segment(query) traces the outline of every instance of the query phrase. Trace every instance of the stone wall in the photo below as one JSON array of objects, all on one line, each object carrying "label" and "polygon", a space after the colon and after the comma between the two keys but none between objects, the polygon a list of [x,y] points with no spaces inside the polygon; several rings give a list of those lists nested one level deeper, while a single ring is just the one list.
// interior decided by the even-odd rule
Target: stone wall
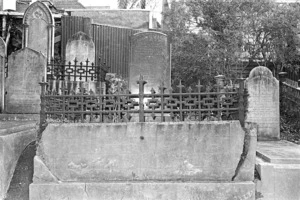
[{"label": "stone wall", "polygon": [[[226,191],[221,198],[208,197],[204,199],[224,199],[227,195],[230,200],[230,196],[248,195],[245,199],[254,199],[254,184],[253,184],[256,141],[256,126],[249,124],[243,129],[238,121],[215,121],[215,122],[137,123],[107,124],[49,124],[42,136],[35,159],[33,183],[30,188],[30,195],[32,200],[47,195],[55,199],[62,195],[67,196],[71,199],[77,199],[71,197],[74,191],[81,193],[81,187],[89,187],[93,193],[95,188],[99,190],[108,190],[106,195],[96,196],[100,199],[107,199],[110,188],[115,186],[111,182],[119,182],[120,191],[129,189],[133,191],[128,194],[133,199],[148,199],[145,195],[150,192],[152,196],[150,199],[186,199],[179,197],[182,193],[189,193],[190,197],[195,195],[187,191],[194,190],[202,194],[206,194],[208,190],[216,192],[222,190]],[[111,199],[118,198],[120,194],[114,193],[112,189]],[[170,195],[172,191],[181,194],[175,198]],[[198,183],[212,181],[211,186]],[[178,186],[169,186],[171,182],[178,183]],[[166,198],[158,198],[154,195],[165,195]],[[185,181],[193,183],[189,185],[180,183]],[[134,191],[141,189],[142,196]],[[158,190],[168,188],[165,193]],[[142,185],[134,184],[142,181]],[[87,182],[94,182],[89,186]],[[214,182],[219,182],[216,186]]]}]

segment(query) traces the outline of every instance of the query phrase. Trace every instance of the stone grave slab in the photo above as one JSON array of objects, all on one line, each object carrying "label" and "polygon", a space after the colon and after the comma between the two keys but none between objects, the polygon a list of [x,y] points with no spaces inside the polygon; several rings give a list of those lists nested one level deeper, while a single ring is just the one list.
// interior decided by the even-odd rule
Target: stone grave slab
[{"label": "stone grave slab", "polygon": [[49,59],[53,58],[54,46],[54,19],[50,10],[45,4],[39,1],[36,1],[29,6],[26,10],[23,18],[24,30],[25,36],[23,40],[23,47],[28,47],[41,53]]},{"label": "stone grave slab", "polygon": [[129,68],[129,88],[132,93],[138,93],[139,89],[137,82],[139,79],[140,75],[143,75],[144,79],[147,83],[144,88],[144,93],[150,93],[152,87],[156,92],[160,92],[158,90],[159,85],[163,82],[165,87],[170,90],[171,86],[171,76],[170,53],[170,46],[168,38],[165,34],[158,32],[151,32],[143,32],[134,34],[131,39],[131,46]]},{"label": "stone grave slab", "polygon": [[0,112],[1,114],[4,110],[4,95],[5,87],[4,89],[5,77],[5,59],[6,45],[3,39],[0,36]]},{"label": "stone grave slab", "polygon": [[272,73],[267,67],[260,66],[253,69],[250,73],[249,77],[246,81],[246,87],[248,90],[249,95],[248,100],[248,107],[246,115],[246,122],[252,122],[257,123],[259,127],[258,132],[258,140],[278,140],[280,137],[280,124],[279,101],[279,81],[273,77]]},{"label": "stone grave slab", "polygon": [[8,59],[8,63],[9,67],[8,72],[8,76],[6,82],[6,113],[21,113],[26,114],[39,113],[40,109],[40,100],[41,88],[39,84],[42,80],[42,77],[46,77],[46,58],[40,53],[28,48],[24,48],[10,55]]},{"label": "stone grave slab", "polygon": [[[192,122],[184,123],[160,123],[154,122],[150,123],[94,124],[49,124],[43,133],[37,154],[42,162],[35,162],[35,168],[44,170],[35,170],[34,176],[39,180],[44,180],[44,174],[53,174],[59,181],[87,182],[91,181],[95,182],[112,181],[129,181],[133,180],[138,181],[154,180],[161,181],[167,180],[204,181],[232,181],[232,177],[236,174],[234,181],[253,181],[254,171],[256,140],[256,126],[246,127],[248,134],[246,134],[238,121],[226,122],[215,122],[203,123]],[[241,155],[246,147],[248,151],[247,155],[241,166]],[[247,144],[243,143],[246,136],[248,138]]]},{"label": "stone grave slab", "polygon": [[290,142],[284,141],[272,141],[264,142],[266,141],[261,141],[257,143],[257,156],[261,158],[267,162],[275,164],[300,164],[300,146],[296,144]]},{"label": "stone grave slab", "polygon": [[257,148],[256,169],[260,177],[260,179],[256,181],[256,187],[257,192],[261,194],[264,200],[272,200],[274,199],[279,200],[300,199],[300,183],[299,179],[300,175],[300,146],[296,144],[286,141],[259,141],[257,144]]}]

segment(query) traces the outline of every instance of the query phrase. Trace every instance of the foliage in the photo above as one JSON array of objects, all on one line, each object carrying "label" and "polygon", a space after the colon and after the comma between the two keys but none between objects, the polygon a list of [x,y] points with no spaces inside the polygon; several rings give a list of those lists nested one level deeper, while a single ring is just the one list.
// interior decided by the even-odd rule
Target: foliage
[{"label": "foliage", "polygon": [[114,73],[107,73],[105,79],[107,89],[106,87],[106,91],[109,94],[125,94],[128,89],[128,84],[126,80],[121,77],[121,76]]},{"label": "foliage", "polygon": [[172,53],[173,58],[172,62],[173,78],[175,81],[179,79],[186,80],[186,85],[192,84],[196,79],[200,78],[205,81],[211,79],[212,75],[224,74],[225,76],[234,78],[238,76],[237,71],[232,68],[242,68],[244,62],[253,61],[257,61],[265,63],[272,62],[276,64],[281,63],[285,66],[289,63],[298,62],[299,58],[297,48],[297,22],[300,17],[300,8],[299,4],[295,4],[291,5],[287,4],[281,5],[268,0],[247,0],[243,1],[237,0],[180,0],[171,4],[171,9],[163,14],[169,23],[173,46]]}]

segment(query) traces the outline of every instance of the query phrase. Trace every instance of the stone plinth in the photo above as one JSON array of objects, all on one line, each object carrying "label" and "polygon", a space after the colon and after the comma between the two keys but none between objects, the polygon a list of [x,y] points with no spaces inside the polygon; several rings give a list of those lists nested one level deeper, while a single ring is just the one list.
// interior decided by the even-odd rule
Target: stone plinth
[{"label": "stone plinth", "polygon": [[[151,180],[163,181],[168,180],[207,181],[212,180],[231,181],[234,175],[236,181],[252,181],[253,177],[255,159],[256,127],[250,127],[246,134],[238,121],[226,122],[218,122],[213,122],[151,123],[94,124],[49,124],[43,133],[37,154],[48,170],[60,181],[104,181],[121,180],[125,181],[130,180],[142,181]],[[241,153],[246,153],[246,159],[241,161]],[[34,176],[39,178],[40,174],[35,170]],[[245,143],[246,152],[242,151]]]},{"label": "stone plinth", "polygon": [[35,123],[29,122],[0,122],[0,199],[4,199],[14,172],[19,157],[22,153],[28,144],[36,140],[37,131]]},{"label": "stone plinth", "polygon": [[280,124],[279,101],[279,81],[273,77],[272,73],[267,67],[260,66],[253,69],[250,73],[249,77],[246,81],[246,87],[248,90],[249,95],[248,102],[248,107],[246,115],[246,122],[252,122],[257,123],[259,127],[258,132],[258,140],[278,140],[280,137]]},{"label": "stone plinth", "polygon": [[286,141],[272,141],[268,142],[258,142],[256,165],[256,168],[260,176],[260,180],[256,183],[257,192],[259,192],[262,197],[262,200],[296,200],[300,199],[300,179],[299,181],[300,173],[300,146]]},{"label": "stone plinth", "polygon": [[254,200],[255,196],[254,183],[249,181],[250,182],[213,183],[209,182],[201,183],[189,183],[163,182],[130,182],[94,183],[55,183],[33,184],[30,185],[30,200],[50,199],[89,200],[112,200],[119,199],[142,200],[186,200],[190,199],[217,200]]},{"label": "stone plinth", "polygon": [[143,32],[134,34],[131,39],[131,47],[129,67],[129,86],[131,93],[135,94],[139,92],[139,87],[137,83],[141,74],[147,82],[144,88],[144,92],[150,94],[152,88],[157,92],[159,92],[158,87],[163,83],[165,88],[170,89],[171,87],[171,75],[170,52],[170,44],[167,35],[157,32]]}]

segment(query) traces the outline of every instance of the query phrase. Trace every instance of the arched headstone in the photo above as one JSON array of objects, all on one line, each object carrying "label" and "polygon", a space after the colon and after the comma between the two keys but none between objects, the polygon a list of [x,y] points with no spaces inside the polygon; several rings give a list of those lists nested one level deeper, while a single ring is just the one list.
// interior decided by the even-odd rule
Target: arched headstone
[{"label": "arched headstone", "polygon": [[8,58],[8,75],[6,79],[6,99],[5,97],[6,104],[5,108],[7,113],[20,113],[24,114],[35,113],[39,113],[40,109],[40,100],[41,88],[39,84],[42,80],[42,77],[46,77],[46,57],[41,53],[28,48],[24,48],[11,54]]},{"label": "arched headstone", "polygon": [[5,66],[6,48],[6,44],[2,38],[0,38],[0,112],[1,114],[4,110],[4,99],[5,91],[4,87],[5,81]]},{"label": "arched headstone", "polygon": [[153,87],[158,93],[158,88],[163,81],[165,87],[170,90],[171,86],[171,76],[170,53],[170,44],[167,35],[163,33],[150,31],[151,32],[143,32],[134,34],[131,40],[131,47],[129,69],[129,86],[132,93],[138,93],[138,88],[137,79],[138,81],[141,74],[147,82],[144,89],[145,93],[149,93]]},{"label": "arched headstone", "polygon": [[271,71],[267,67],[259,66],[251,70],[250,74],[246,81],[246,87],[248,90],[249,95],[248,102],[248,111],[246,115],[246,122],[254,122],[258,124],[258,139],[263,140],[275,140],[280,138],[280,124],[279,101],[279,81],[273,76]]},{"label": "arched headstone", "polygon": [[74,63],[75,57],[79,64],[82,61],[85,66],[87,59],[89,62],[89,66],[91,63],[95,63],[95,45],[91,38],[86,34],[83,32],[78,32],[72,36],[68,41],[67,45],[66,46],[66,61],[69,62]]},{"label": "arched headstone", "polygon": [[23,48],[26,47],[30,48],[36,51],[40,52],[47,57],[48,61],[53,57],[54,47],[54,19],[50,10],[45,4],[39,1],[36,1],[29,6],[26,10],[24,14],[23,23],[24,27],[23,34],[24,34],[23,41]]}]

